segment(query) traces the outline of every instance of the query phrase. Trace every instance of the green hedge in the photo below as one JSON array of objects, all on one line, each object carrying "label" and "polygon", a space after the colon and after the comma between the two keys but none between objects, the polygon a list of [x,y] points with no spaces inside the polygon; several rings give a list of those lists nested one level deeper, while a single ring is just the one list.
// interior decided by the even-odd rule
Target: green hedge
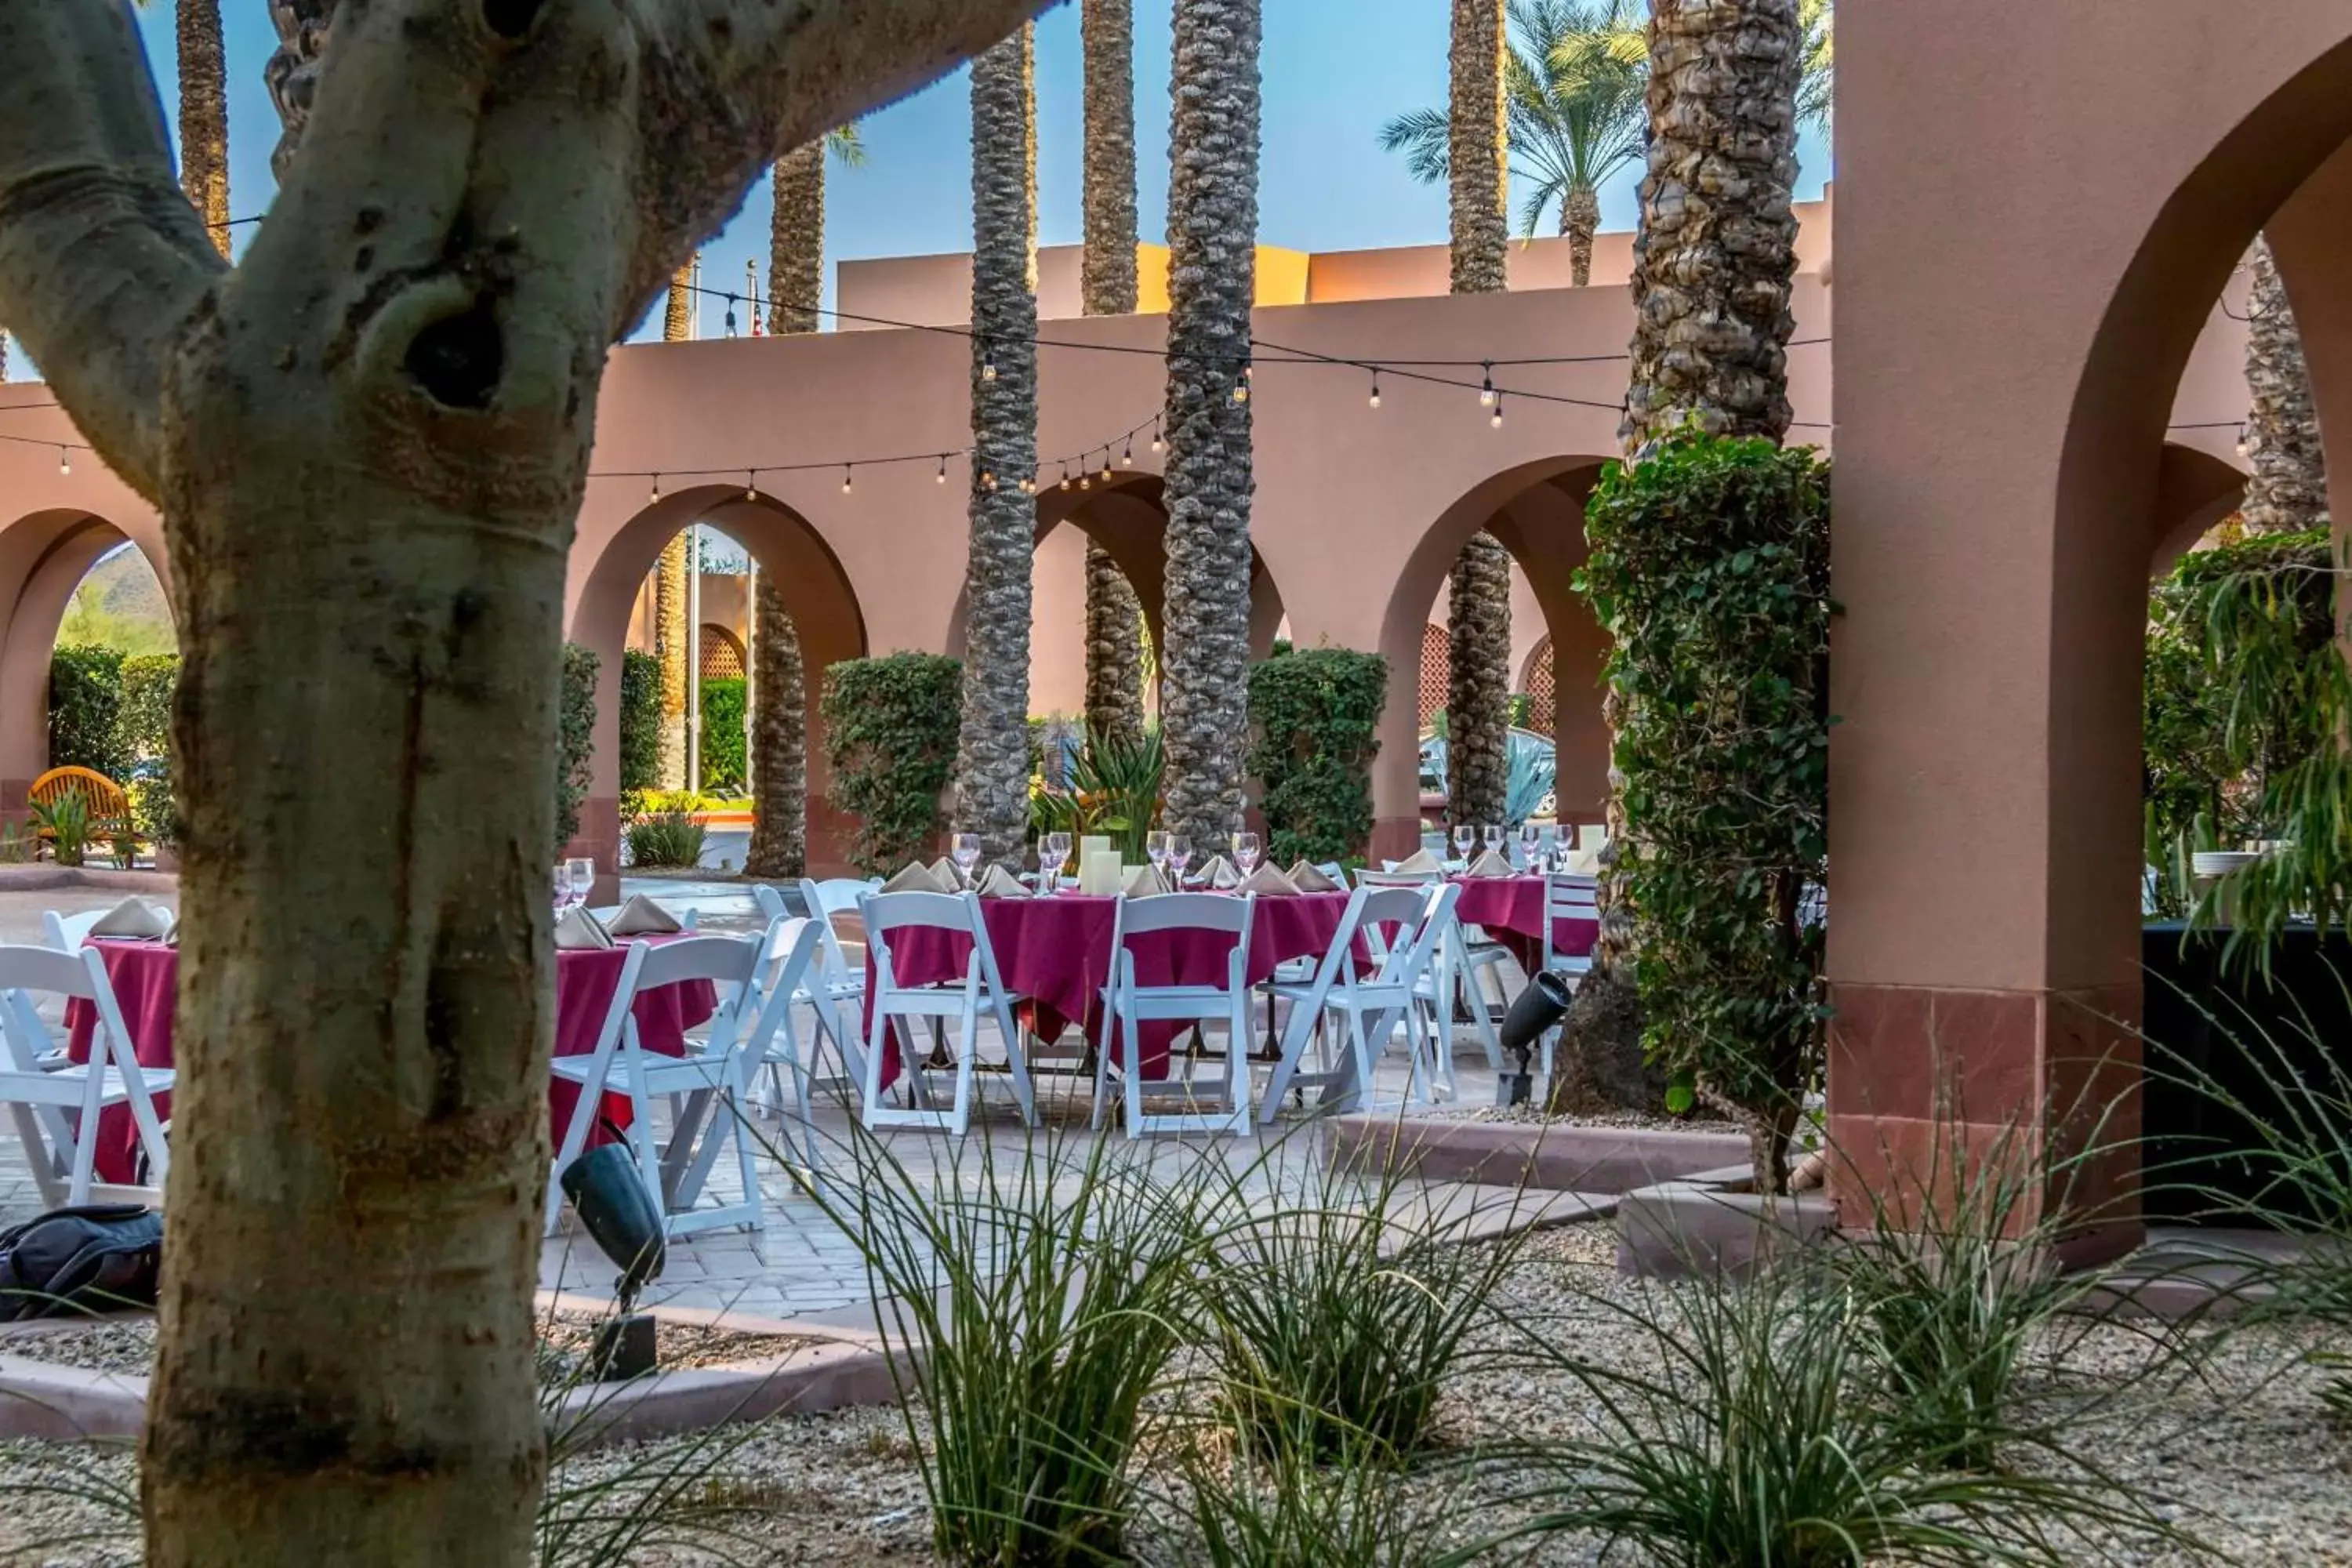
[{"label": "green hedge", "polygon": [[1820,977],[1822,931],[1801,916],[1806,888],[1826,881],[1830,508],[1829,467],[1811,450],[1783,450],[1767,440],[1716,438],[1689,428],[1669,437],[1642,464],[1608,467],[1587,510],[1591,559],[1577,581],[1614,644],[1606,676],[1622,710],[1613,761],[1622,774],[1626,832],[1618,847],[1621,890],[1633,915],[1634,955],[1649,1052],[1667,1071],[1680,1104],[1702,1086],[1769,1133],[1771,1164],[1758,1173],[1777,1190],[1780,1160],[1821,1064],[1824,1001]]},{"label": "green hedge", "polygon": [[740,793],[749,781],[745,727],[747,683],[743,678],[705,679],[700,683],[700,784],[703,791],[714,794]]},{"label": "green hedge", "polygon": [[659,788],[661,723],[658,659],[651,653],[633,649],[624,652],[619,700],[619,784],[623,794]]},{"label": "green hedge", "polygon": [[127,657],[122,664],[121,696],[117,720],[118,742],[128,761],[133,763],[170,758],[173,699],[180,671],[180,658],[175,654]]},{"label": "green hedge", "polygon": [[1378,751],[1377,726],[1386,698],[1389,670],[1382,656],[1341,648],[1322,647],[1283,652],[1255,666],[1250,673],[1249,714],[1254,737],[1245,765],[1262,785],[1261,808],[1268,827],[1268,853],[1283,865],[1302,858],[1318,862],[1349,858],[1363,852],[1373,826],[1370,768]]},{"label": "green hedge", "polygon": [[593,754],[596,689],[602,664],[597,654],[568,642],[562,649],[555,790],[556,812],[555,852],[559,857],[579,831],[581,807],[593,784]]},{"label": "green hedge", "polygon": [[832,803],[858,820],[850,858],[868,874],[886,874],[906,861],[932,854],[943,826],[940,800],[952,771],[960,730],[961,662],[942,656],[908,652],[835,663],[825,673],[821,705],[833,774]]},{"label": "green hedge", "polygon": [[120,724],[124,655],[111,647],[87,645],[58,647],[52,655],[48,696],[48,748],[50,767],[83,766],[120,782],[128,776],[131,759],[124,752]]}]

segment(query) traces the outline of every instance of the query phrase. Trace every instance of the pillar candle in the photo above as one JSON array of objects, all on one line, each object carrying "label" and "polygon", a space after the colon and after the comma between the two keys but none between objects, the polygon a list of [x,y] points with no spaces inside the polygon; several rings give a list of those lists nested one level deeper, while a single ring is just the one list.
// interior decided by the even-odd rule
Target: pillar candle
[{"label": "pillar candle", "polygon": [[1101,848],[1088,853],[1082,863],[1082,892],[1100,896],[1114,896],[1119,889],[1123,867],[1121,855],[1116,849]]}]

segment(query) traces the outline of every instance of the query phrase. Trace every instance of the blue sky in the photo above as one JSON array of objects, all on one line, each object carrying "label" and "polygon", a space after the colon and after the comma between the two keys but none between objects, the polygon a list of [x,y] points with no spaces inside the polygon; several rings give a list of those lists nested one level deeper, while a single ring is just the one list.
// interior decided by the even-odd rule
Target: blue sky
[{"label": "blue sky", "polygon": [[[1448,8],[1444,0],[1270,0],[1265,8],[1261,233],[1265,243],[1317,251],[1443,241],[1447,228],[1444,190],[1416,184],[1375,142],[1380,124],[1396,111],[1444,101]],[[862,127],[869,153],[864,168],[835,173],[829,188],[829,262],[847,258],[961,250],[969,247],[969,94],[961,74],[868,119]],[[1039,23],[1040,226],[1044,244],[1076,243],[1080,237],[1081,71],[1076,5],[1064,4]],[[231,96],[231,204],[237,217],[265,211],[272,188],[268,158],[278,131],[261,74],[276,38],[259,0],[225,5]],[[1165,223],[1171,0],[1136,0],[1139,209],[1144,237],[1158,239]],[[740,279],[747,258],[759,258],[764,273],[768,205],[763,186],[705,251],[706,280],[723,288]],[[172,6],[155,0],[140,17],[169,117],[175,114]],[[1630,176],[1603,193],[1604,226],[1630,227],[1635,212]],[[1817,195],[1829,163],[1819,136],[1806,137],[1800,196]],[[710,309],[704,330],[718,331],[719,309]]]}]

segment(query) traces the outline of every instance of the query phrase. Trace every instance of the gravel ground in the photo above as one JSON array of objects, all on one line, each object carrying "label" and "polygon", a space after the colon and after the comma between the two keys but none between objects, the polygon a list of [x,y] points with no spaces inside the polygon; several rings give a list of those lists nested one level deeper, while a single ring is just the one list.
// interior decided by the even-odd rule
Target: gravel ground
[{"label": "gravel ground", "polygon": [[1413,1120],[1452,1120],[1567,1127],[1586,1127],[1744,1135],[1743,1128],[1727,1121],[1676,1117],[1661,1112],[1628,1111],[1549,1116],[1535,1104],[1507,1107],[1459,1104],[1432,1108],[1415,1108]]},{"label": "gravel ground", "polygon": [[[2352,1568],[2352,1442],[2327,1424],[2316,1397],[2317,1376],[2301,1363],[2315,1340],[2263,1329],[2222,1341],[2196,1381],[2146,1382],[2076,1430],[2079,1454],[2145,1490],[2171,1520],[2200,1533],[2226,1561],[2279,1568]],[[728,1562],[848,1566],[932,1562],[915,1451],[898,1413],[885,1408],[772,1422],[734,1433],[600,1454],[560,1467],[559,1488],[583,1489],[642,1489],[651,1477],[683,1472],[698,1506],[740,1511],[738,1545],[649,1545],[624,1553],[588,1552],[550,1568],[625,1563],[668,1568]],[[1541,1321],[1544,1340],[1594,1364],[1633,1371],[1657,1364],[1646,1334],[1589,1301],[1571,1310],[1580,1292],[1622,1304],[1653,1289],[1615,1277],[1613,1231],[1604,1223],[1565,1226],[1529,1237],[1497,1300],[1506,1320]],[[106,1509],[38,1489],[131,1486],[129,1458],[120,1451],[24,1444],[0,1447],[0,1558],[70,1568],[132,1561],[119,1539],[110,1549],[67,1546],[64,1538],[110,1518]],[[1475,1354],[1449,1379],[1438,1415],[1442,1446],[1455,1455],[1499,1437],[1531,1439],[1586,1433],[1600,1406],[1580,1384],[1539,1363]],[[1501,1529],[1521,1515],[1518,1471],[1490,1463],[1450,1467],[1407,1480],[1392,1496],[1402,1519],[1444,1514],[1434,1533],[1450,1543]],[[2126,1329],[2086,1328],[2067,1352],[2063,1371],[2074,1383],[2124,1384],[2148,1363],[2147,1341]],[[2077,1561],[2172,1568],[2206,1560],[2177,1548],[2086,1542]],[[1584,1568],[1603,1562],[1598,1539],[1554,1535],[1507,1562]],[[1150,1539],[1147,1559],[1173,1567],[1200,1562],[1199,1548],[1179,1537]],[[1474,1352],[1498,1351],[1514,1331],[1498,1326],[1481,1334]],[[2050,1386],[2059,1369],[2037,1362],[2029,1386]],[[1388,1568],[1416,1560],[1400,1552]],[[1173,1510],[1150,1510],[1163,1524]]]}]

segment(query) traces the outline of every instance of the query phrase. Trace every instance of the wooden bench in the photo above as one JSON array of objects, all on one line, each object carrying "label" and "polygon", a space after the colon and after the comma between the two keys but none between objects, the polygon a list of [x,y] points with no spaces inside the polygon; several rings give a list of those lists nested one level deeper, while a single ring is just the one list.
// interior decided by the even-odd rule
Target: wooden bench
[{"label": "wooden bench", "polygon": [[[68,795],[80,794],[86,805],[91,837],[98,838],[113,832],[129,830],[131,825],[130,803],[123,788],[98,771],[79,766],[68,766],[48,771],[33,782],[26,795],[31,804],[52,806]],[[49,837],[48,829],[42,829],[40,837]]]}]

